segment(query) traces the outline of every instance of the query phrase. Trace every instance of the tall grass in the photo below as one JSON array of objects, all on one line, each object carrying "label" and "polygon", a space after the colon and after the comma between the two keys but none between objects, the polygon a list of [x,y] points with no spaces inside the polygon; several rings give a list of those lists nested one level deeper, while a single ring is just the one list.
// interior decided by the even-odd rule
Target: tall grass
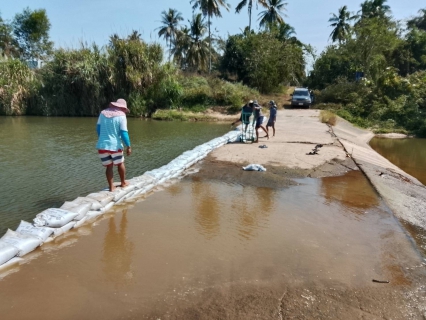
[{"label": "tall grass", "polygon": [[28,67],[27,65],[16,59],[8,59],[0,58],[0,114],[5,115],[22,115],[26,113],[28,107],[32,101],[32,97],[38,89],[39,84],[35,75]]}]

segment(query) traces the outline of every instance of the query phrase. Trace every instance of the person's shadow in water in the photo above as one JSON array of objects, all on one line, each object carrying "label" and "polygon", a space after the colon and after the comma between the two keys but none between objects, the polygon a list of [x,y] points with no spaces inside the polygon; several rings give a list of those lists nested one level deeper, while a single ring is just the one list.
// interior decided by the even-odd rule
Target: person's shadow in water
[{"label": "person's shadow in water", "polygon": [[132,280],[133,274],[131,268],[134,245],[127,238],[127,209],[122,210],[121,220],[117,229],[116,222],[117,216],[111,217],[108,223],[108,230],[105,237],[104,242],[103,256],[102,261],[104,266],[103,270],[107,281],[113,282],[117,285],[124,285]]}]

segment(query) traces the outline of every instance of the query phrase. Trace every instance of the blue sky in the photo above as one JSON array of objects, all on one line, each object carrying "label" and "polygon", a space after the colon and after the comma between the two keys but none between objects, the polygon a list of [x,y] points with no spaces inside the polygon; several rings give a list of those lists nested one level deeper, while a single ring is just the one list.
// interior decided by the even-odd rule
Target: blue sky
[{"label": "blue sky", "polygon": [[[0,8],[0,12],[3,19],[12,20],[15,14],[27,7],[31,9],[45,8],[51,23],[50,35],[56,47],[79,47],[80,41],[95,42],[101,46],[106,44],[110,35],[116,33],[122,36],[126,36],[134,29],[139,31],[144,39],[149,42],[158,41],[165,45],[164,41],[158,39],[156,28],[160,27],[161,12],[170,8],[174,8],[181,12],[186,21],[191,18],[192,10],[189,0],[156,0],[152,1],[144,0],[74,0],[70,1],[58,0],[4,0]],[[302,42],[310,44],[316,48],[319,54],[329,43],[328,39],[331,32],[328,21],[331,12],[336,13],[341,6],[347,5],[350,11],[359,11],[361,0],[287,0],[287,8],[285,21],[294,27],[298,37]],[[229,13],[223,10],[223,18],[213,19],[213,27],[220,36],[224,37],[228,34],[238,33],[248,25],[248,16],[246,7],[240,14],[235,14],[235,7],[241,0],[228,0],[232,7]],[[398,20],[402,20],[417,14],[418,10],[426,7],[425,0],[413,0],[409,1],[395,0],[388,0],[394,17]],[[257,15],[261,8],[253,11],[252,26],[258,28]]]}]

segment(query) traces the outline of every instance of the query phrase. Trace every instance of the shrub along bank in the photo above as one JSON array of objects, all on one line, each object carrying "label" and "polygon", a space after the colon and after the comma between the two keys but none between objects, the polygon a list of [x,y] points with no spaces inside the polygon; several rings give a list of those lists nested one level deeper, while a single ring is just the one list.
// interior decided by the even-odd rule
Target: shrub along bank
[{"label": "shrub along bank", "polygon": [[158,109],[174,109],[181,108],[186,111],[200,112],[213,105],[240,107],[244,101],[258,97],[258,92],[238,83],[232,83],[213,77],[205,77],[184,73],[168,63],[163,64],[163,52],[158,44],[148,44],[138,38],[129,37],[124,39],[113,37],[106,48],[100,49],[96,45],[67,50],[61,49],[54,52],[51,58],[41,69],[33,70],[29,69],[26,64],[16,59],[0,59],[0,115],[85,116],[96,116],[111,101],[121,97],[127,100],[132,116],[149,116]]},{"label": "shrub along bank", "polygon": [[426,71],[420,71],[406,77],[402,77],[397,74],[395,70],[389,69],[377,84],[372,84],[367,81],[353,82],[341,79],[336,83],[329,86],[322,91],[316,90],[316,99],[318,108],[332,111],[338,115],[355,124],[361,127],[373,129],[374,132],[379,133],[397,132],[400,133],[411,133],[421,137],[426,137]]}]

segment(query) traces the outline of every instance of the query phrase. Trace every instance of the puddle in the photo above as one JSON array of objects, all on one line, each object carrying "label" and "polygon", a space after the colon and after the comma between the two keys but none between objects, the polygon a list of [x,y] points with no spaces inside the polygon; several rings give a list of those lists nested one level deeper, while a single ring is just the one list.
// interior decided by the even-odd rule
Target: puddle
[{"label": "puddle", "polygon": [[[212,318],[247,318],[241,315],[273,307],[278,313],[276,290],[307,284],[315,284],[315,288],[351,288],[355,290],[375,290],[371,279],[389,279],[392,290],[411,283],[402,281],[392,284],[393,276],[405,280],[400,263],[409,263],[417,257],[401,229],[360,172],[350,172],[346,176],[318,179],[306,178],[268,188],[266,181],[259,178],[261,186],[249,186],[243,182],[251,174],[250,180],[263,173],[245,172],[237,179],[229,179],[233,174],[231,169],[228,177],[219,180],[199,172],[152,195],[128,209],[118,210],[99,222],[96,227],[86,226],[72,232],[64,239],[60,250],[54,250],[54,244],[43,246],[40,255],[29,263],[18,266],[19,272],[12,273],[0,281],[0,313],[4,319],[24,319],[31,312],[33,319],[76,319],[161,318],[178,318],[178,310],[185,309],[185,319]],[[405,303],[396,296],[386,302],[390,306]],[[258,305],[258,309],[238,311],[243,306]],[[395,251],[405,253],[393,257],[389,253]]]}]

